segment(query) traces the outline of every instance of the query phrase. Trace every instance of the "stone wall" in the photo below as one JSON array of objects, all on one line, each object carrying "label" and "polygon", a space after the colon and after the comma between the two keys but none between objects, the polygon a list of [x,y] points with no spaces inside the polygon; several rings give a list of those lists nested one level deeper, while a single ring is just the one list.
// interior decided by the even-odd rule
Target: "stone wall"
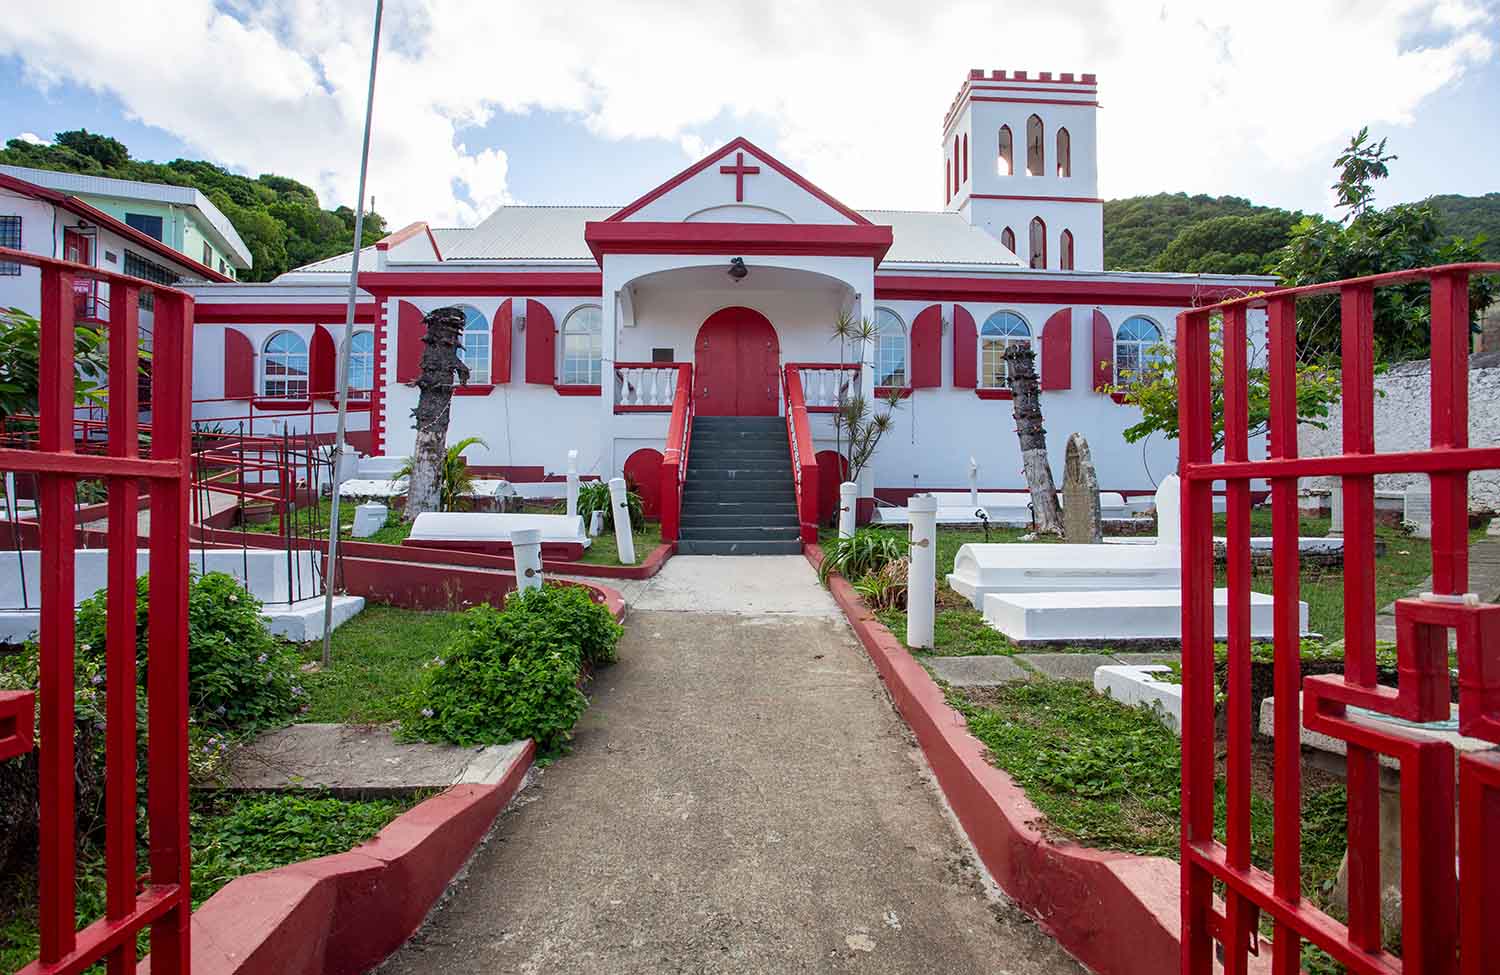
[{"label": "stone wall", "polygon": [[[1376,377],[1375,424],[1376,446],[1379,451],[1418,450],[1428,447],[1430,435],[1430,361],[1403,363]],[[1500,443],[1500,352],[1486,352],[1470,356],[1469,436],[1471,446],[1494,446]],[[1323,431],[1304,423],[1299,429],[1299,452],[1304,456],[1332,455],[1340,452],[1341,438],[1340,410],[1336,404]],[[1481,471],[1470,475],[1470,512],[1500,512],[1500,471]],[[1377,477],[1377,490],[1397,490],[1426,481],[1422,475],[1384,475]],[[1303,488],[1328,490],[1334,486],[1334,478],[1315,478],[1304,481]]]}]

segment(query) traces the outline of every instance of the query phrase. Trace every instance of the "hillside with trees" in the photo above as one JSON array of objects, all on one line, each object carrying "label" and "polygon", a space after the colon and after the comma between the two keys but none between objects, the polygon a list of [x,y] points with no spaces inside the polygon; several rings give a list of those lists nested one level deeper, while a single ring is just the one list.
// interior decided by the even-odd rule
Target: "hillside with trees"
[{"label": "hillside with trees", "polygon": [[[265,174],[255,178],[239,175],[207,161],[178,159],[164,164],[132,159],[128,148],[116,139],[82,130],[58,132],[54,144],[40,145],[12,138],[0,152],[0,163],[98,176],[191,187],[200,190],[228,217],[253,255],[253,268],[239,277],[245,281],[267,281],[292,268],[350,250],[356,213],[350,208],[323,209],[314,190],[289,177]],[[371,244],[387,234],[382,217],[367,211],[363,230],[364,244]]]},{"label": "hillside with trees", "polygon": [[1432,196],[1428,201],[1433,207],[1445,233],[1470,239],[1481,234],[1487,238],[1481,248],[1486,260],[1500,261],[1500,192],[1493,192],[1477,197],[1473,197],[1451,194]]}]

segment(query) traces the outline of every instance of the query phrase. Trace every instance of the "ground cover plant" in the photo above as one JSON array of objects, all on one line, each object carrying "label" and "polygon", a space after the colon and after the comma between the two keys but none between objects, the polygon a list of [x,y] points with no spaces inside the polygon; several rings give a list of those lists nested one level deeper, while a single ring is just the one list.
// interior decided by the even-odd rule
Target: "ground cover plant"
[{"label": "ground cover plant", "polygon": [[[591,480],[580,483],[578,496],[577,509],[579,516],[583,518],[586,528],[590,525],[593,513],[600,510],[603,514],[603,526],[606,532],[612,532],[614,524],[614,509],[607,481]],[[643,502],[639,493],[632,488],[627,488],[626,499],[633,530],[639,532],[645,523]]]},{"label": "ground cover plant", "polygon": [[[306,722],[377,723],[400,720],[408,713],[408,699],[422,679],[424,665],[430,663],[437,648],[444,647],[463,626],[463,615],[456,612],[429,612],[372,604],[333,632],[331,639],[332,665],[302,674],[308,710],[300,717]],[[315,643],[301,647],[302,660],[309,663],[321,660],[321,648]]]},{"label": "ground cover plant", "polygon": [[410,698],[411,716],[403,725],[407,732],[421,738],[464,745],[491,744],[532,737],[541,756],[552,757],[564,751],[574,725],[588,704],[578,685],[594,668],[611,663],[622,631],[606,607],[593,602],[586,588],[551,584],[539,590],[512,594],[503,609],[481,604],[463,613],[460,627],[430,660]]},{"label": "ground cover plant", "polygon": [[[593,538],[591,545],[585,549],[577,561],[584,564],[599,565],[621,565],[617,540],[612,528]],[[640,564],[653,551],[663,543],[660,521],[644,521],[637,526],[632,534],[636,557],[636,564]]]}]

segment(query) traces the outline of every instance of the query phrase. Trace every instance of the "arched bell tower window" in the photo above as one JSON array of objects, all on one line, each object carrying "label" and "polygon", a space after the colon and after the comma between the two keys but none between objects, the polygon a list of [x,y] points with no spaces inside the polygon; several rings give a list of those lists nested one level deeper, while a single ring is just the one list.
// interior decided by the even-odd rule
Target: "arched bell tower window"
[{"label": "arched bell tower window", "polygon": [[1033,114],[1027,121],[1027,176],[1041,176],[1044,172],[1044,124],[1038,115]]},{"label": "arched bell tower window", "polygon": [[1060,245],[1059,268],[1065,270],[1074,270],[1074,239],[1071,231],[1064,229],[1060,236]]},{"label": "arched bell tower window", "polygon": [[967,132],[962,137],[962,169],[963,181],[967,182],[969,175],[969,144]]},{"label": "arched bell tower window", "polygon": [[1029,239],[1030,248],[1029,267],[1036,269],[1045,269],[1047,264],[1046,225],[1040,217],[1034,217],[1030,224]]},{"label": "arched bell tower window", "polygon": [[1067,128],[1059,128],[1056,135],[1057,176],[1061,178],[1071,178],[1071,139]]},{"label": "arched bell tower window", "polygon": [[1016,244],[1016,237],[1014,231],[1009,227],[1005,227],[1002,231],[1000,238],[1002,245],[1013,253],[1015,252]]},{"label": "arched bell tower window", "polygon": [[1014,159],[1012,131],[1008,125],[1002,126],[999,131],[997,173],[1001,176],[1010,176],[1014,174],[1013,157]]}]

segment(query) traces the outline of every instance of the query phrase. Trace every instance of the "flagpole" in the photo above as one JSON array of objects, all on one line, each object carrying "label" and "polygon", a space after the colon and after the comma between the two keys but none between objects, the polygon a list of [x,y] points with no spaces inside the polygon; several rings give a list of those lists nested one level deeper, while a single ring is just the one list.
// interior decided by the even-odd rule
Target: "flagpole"
[{"label": "flagpole", "polygon": [[[339,354],[337,427],[332,454],[332,487],[328,550],[325,565],[324,615],[322,645],[322,666],[331,666],[331,640],[335,570],[338,564],[340,497],[343,458],[346,436],[350,350],[354,327],[358,289],[358,277],[363,236],[364,206],[379,45],[384,0],[376,0],[365,120],[359,174],[354,236],[344,332]],[[372,381],[380,383],[381,377],[375,376]]]}]

